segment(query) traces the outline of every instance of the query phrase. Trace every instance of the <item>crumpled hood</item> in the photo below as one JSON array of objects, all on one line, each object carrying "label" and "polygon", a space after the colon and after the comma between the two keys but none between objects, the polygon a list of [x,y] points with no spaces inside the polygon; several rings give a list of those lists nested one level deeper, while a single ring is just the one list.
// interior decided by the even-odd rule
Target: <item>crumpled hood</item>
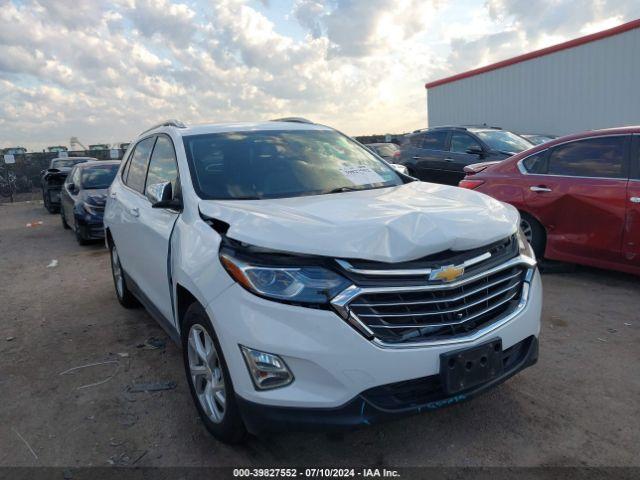
[{"label": "crumpled hood", "polygon": [[458,251],[476,248],[503,239],[517,231],[518,213],[515,208],[482,194],[465,189],[416,181],[398,187],[332,194],[267,200],[203,200],[200,204],[201,214],[229,223],[228,237],[260,247],[296,253],[389,262],[404,262],[449,249]]}]

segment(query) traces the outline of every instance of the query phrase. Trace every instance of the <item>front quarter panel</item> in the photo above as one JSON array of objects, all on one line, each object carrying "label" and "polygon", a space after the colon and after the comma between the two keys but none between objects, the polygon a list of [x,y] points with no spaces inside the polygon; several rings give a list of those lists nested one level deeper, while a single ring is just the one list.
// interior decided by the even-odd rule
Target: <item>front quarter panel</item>
[{"label": "front quarter panel", "polygon": [[205,307],[234,283],[220,262],[218,256],[221,240],[220,235],[201,219],[197,218],[190,222],[182,215],[176,223],[171,245],[173,286],[179,284],[190,292]]}]

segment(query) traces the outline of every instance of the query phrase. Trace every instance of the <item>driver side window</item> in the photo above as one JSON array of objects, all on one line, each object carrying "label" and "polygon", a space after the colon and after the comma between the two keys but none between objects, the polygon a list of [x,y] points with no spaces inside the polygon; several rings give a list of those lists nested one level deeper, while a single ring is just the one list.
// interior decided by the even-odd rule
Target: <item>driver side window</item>
[{"label": "driver side window", "polygon": [[450,151],[456,153],[468,153],[467,151],[471,148],[482,149],[479,143],[469,135],[464,133],[453,132],[451,138],[451,142]]},{"label": "driver side window", "polygon": [[76,167],[74,167],[67,177],[66,182],[65,182],[67,186],[71,184],[74,184],[76,191],[80,186],[80,169]]},{"label": "driver side window", "polygon": [[159,136],[154,147],[149,164],[146,183],[145,195],[149,196],[148,188],[152,185],[167,182],[171,183],[173,196],[176,197],[177,191],[177,185],[178,173],[173,142],[167,137],[163,136]]}]

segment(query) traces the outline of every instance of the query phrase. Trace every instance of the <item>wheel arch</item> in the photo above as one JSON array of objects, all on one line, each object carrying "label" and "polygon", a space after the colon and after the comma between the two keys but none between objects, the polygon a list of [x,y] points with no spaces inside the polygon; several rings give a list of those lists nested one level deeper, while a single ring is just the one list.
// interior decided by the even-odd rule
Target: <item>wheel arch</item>
[{"label": "wheel arch", "polygon": [[105,238],[106,246],[110,249],[113,244],[113,239],[111,233],[110,228],[106,227],[105,230]]},{"label": "wheel arch", "polygon": [[542,241],[542,249],[543,255],[546,251],[548,246],[548,233],[546,228],[544,224],[540,220],[537,216],[523,209],[518,209],[519,215],[520,213],[521,218],[524,216],[529,218],[537,223],[541,230],[543,236]]},{"label": "wheel arch", "polygon": [[181,284],[177,282],[175,287],[176,293],[176,305],[177,323],[178,329],[181,334],[182,330],[182,327],[186,311],[192,303],[196,302],[200,304],[204,309],[205,307],[190,290]]},{"label": "wheel arch", "polygon": [[521,216],[524,215],[529,217],[536,221],[540,226],[545,234],[545,240],[547,235],[547,230],[542,221],[534,214],[522,208],[518,208],[518,211]]}]

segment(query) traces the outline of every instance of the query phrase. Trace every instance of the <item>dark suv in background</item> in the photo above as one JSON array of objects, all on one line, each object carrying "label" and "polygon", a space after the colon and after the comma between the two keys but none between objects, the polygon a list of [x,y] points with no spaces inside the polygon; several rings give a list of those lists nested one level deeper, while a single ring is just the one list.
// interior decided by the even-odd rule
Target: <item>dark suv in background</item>
[{"label": "dark suv in background", "polygon": [[405,136],[400,155],[394,162],[407,166],[410,175],[424,181],[453,185],[457,185],[465,176],[464,167],[473,163],[499,161],[532,147],[532,143],[517,134],[496,127],[478,126],[449,126],[418,130]]}]

